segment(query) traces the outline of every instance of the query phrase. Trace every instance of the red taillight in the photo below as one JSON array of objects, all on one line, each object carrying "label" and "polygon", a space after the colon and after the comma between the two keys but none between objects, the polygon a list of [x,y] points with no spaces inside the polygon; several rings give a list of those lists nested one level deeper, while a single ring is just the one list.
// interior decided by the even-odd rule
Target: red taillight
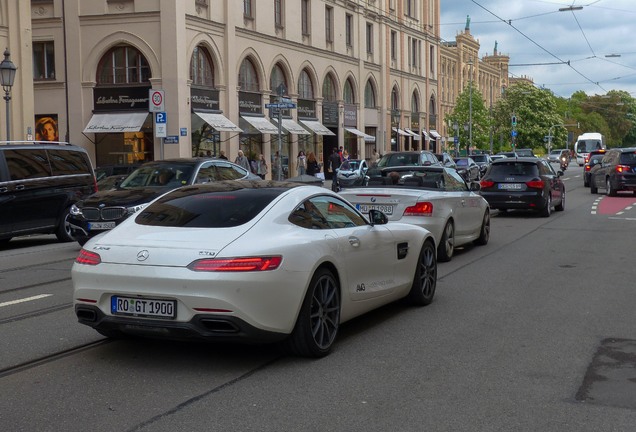
[{"label": "red taillight", "polygon": [[280,265],[282,261],[282,256],[270,256],[266,257],[244,257],[221,259],[203,259],[192,262],[187,268],[194,271],[217,272],[241,272],[264,271],[276,270]]},{"label": "red taillight", "polygon": [[90,265],[97,265],[101,263],[101,258],[99,254],[85,250],[86,249],[81,249],[79,254],[75,261],[75,262],[79,264]]},{"label": "red taillight", "polygon": [[526,182],[526,185],[530,188],[543,189],[545,185],[544,181],[542,180],[532,180],[534,181],[530,181]]},{"label": "red taillight", "polygon": [[406,208],[403,215],[406,216],[432,216],[433,210],[433,204],[429,202],[419,202],[414,205]]},{"label": "red taillight", "polygon": [[615,169],[615,171],[618,173],[622,173],[629,172],[633,169],[629,166],[623,165],[617,165]]},{"label": "red taillight", "polygon": [[489,188],[494,186],[494,181],[486,180],[481,180],[480,183],[480,187],[483,189]]},{"label": "red taillight", "polygon": [[586,163],[584,167],[585,172],[586,171],[590,171],[591,170],[591,166]]}]

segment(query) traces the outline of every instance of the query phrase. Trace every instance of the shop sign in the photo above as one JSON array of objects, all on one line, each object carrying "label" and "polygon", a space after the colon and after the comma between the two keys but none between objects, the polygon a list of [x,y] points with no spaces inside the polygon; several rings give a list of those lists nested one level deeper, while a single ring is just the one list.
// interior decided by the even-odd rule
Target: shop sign
[{"label": "shop sign", "polygon": [[297,104],[297,113],[299,118],[316,118],[316,114],[315,101],[311,100],[298,99]]},{"label": "shop sign", "polygon": [[261,95],[260,93],[244,92],[239,92],[239,112],[243,114],[262,114],[262,108]]},{"label": "shop sign", "polygon": [[94,112],[131,110],[140,111],[149,111],[149,87],[145,86],[143,87],[95,87],[93,91],[94,93]]},{"label": "shop sign", "polygon": [[212,89],[204,89],[195,87],[191,87],[191,94],[190,98],[191,102],[191,107],[193,111],[203,110],[212,111],[217,111],[220,109],[219,98],[219,91]]},{"label": "shop sign", "polygon": [[353,127],[357,127],[357,106],[352,104],[344,104],[344,126]]},{"label": "shop sign", "polygon": [[334,127],[338,126],[339,115],[338,110],[338,104],[334,102],[323,102],[323,117],[322,121],[323,125]]}]

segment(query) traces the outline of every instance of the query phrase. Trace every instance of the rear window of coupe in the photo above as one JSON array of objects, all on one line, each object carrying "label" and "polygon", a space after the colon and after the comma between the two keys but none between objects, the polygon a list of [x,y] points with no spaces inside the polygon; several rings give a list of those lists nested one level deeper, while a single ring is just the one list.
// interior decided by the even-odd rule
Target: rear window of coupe
[{"label": "rear window of coupe", "polygon": [[253,219],[278,196],[286,189],[282,188],[274,188],[262,189],[242,188],[219,190],[210,190],[193,186],[175,191],[164,196],[146,208],[136,217],[135,222],[141,225],[156,226],[194,228],[225,228],[238,226],[247,223]]}]

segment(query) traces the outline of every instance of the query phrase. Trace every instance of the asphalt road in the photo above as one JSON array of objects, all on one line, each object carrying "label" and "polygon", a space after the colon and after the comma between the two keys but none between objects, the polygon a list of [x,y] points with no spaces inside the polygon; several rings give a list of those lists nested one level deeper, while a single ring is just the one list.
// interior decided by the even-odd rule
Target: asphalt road
[{"label": "asphalt road", "polygon": [[582,186],[581,168],[572,165],[566,172],[567,197],[566,210],[544,219],[529,213],[493,214],[490,244],[458,251],[452,262],[440,264],[436,300],[425,309],[393,304],[343,325],[333,353],[324,359],[310,360],[284,356],[269,346],[215,345],[144,341],[110,341],[76,322],[71,305],[70,268],[79,248],[76,244],[58,244],[49,235],[11,241],[0,253],[0,431],[445,431],[632,431],[636,429],[636,331],[633,318],[636,305],[634,254],[636,239],[636,197],[632,193],[613,198],[592,194]]}]

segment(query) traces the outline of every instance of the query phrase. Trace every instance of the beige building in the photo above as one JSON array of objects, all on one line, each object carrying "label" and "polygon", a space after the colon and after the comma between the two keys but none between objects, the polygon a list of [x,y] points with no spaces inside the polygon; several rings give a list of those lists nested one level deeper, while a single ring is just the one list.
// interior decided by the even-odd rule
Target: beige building
[{"label": "beige building", "polygon": [[[209,154],[218,156],[222,150],[232,161],[240,149],[253,158],[263,153],[267,160],[280,162],[285,175],[294,175],[297,152],[314,152],[322,162],[334,147],[343,146],[353,156],[367,159],[375,146],[381,153],[394,149],[438,147],[430,131],[439,129],[438,86],[440,0],[90,0],[4,0],[0,5],[0,40],[9,50],[19,73],[11,92],[11,139],[42,139],[41,127],[44,122],[55,122],[60,139],[86,147],[97,165]],[[6,106],[2,104],[0,118],[4,118]]]},{"label": "beige building", "polygon": [[444,118],[453,111],[457,99],[462,90],[472,81],[474,86],[482,93],[486,107],[492,107],[502,95],[504,91],[510,84],[508,74],[509,56],[499,53],[496,41],[492,55],[485,55],[481,58],[479,57],[480,43],[470,32],[470,21],[468,18],[464,32],[457,34],[454,42],[442,42],[441,51],[439,82],[440,108],[440,124],[444,149],[449,150],[454,148],[454,131],[453,126],[445,123]]}]

